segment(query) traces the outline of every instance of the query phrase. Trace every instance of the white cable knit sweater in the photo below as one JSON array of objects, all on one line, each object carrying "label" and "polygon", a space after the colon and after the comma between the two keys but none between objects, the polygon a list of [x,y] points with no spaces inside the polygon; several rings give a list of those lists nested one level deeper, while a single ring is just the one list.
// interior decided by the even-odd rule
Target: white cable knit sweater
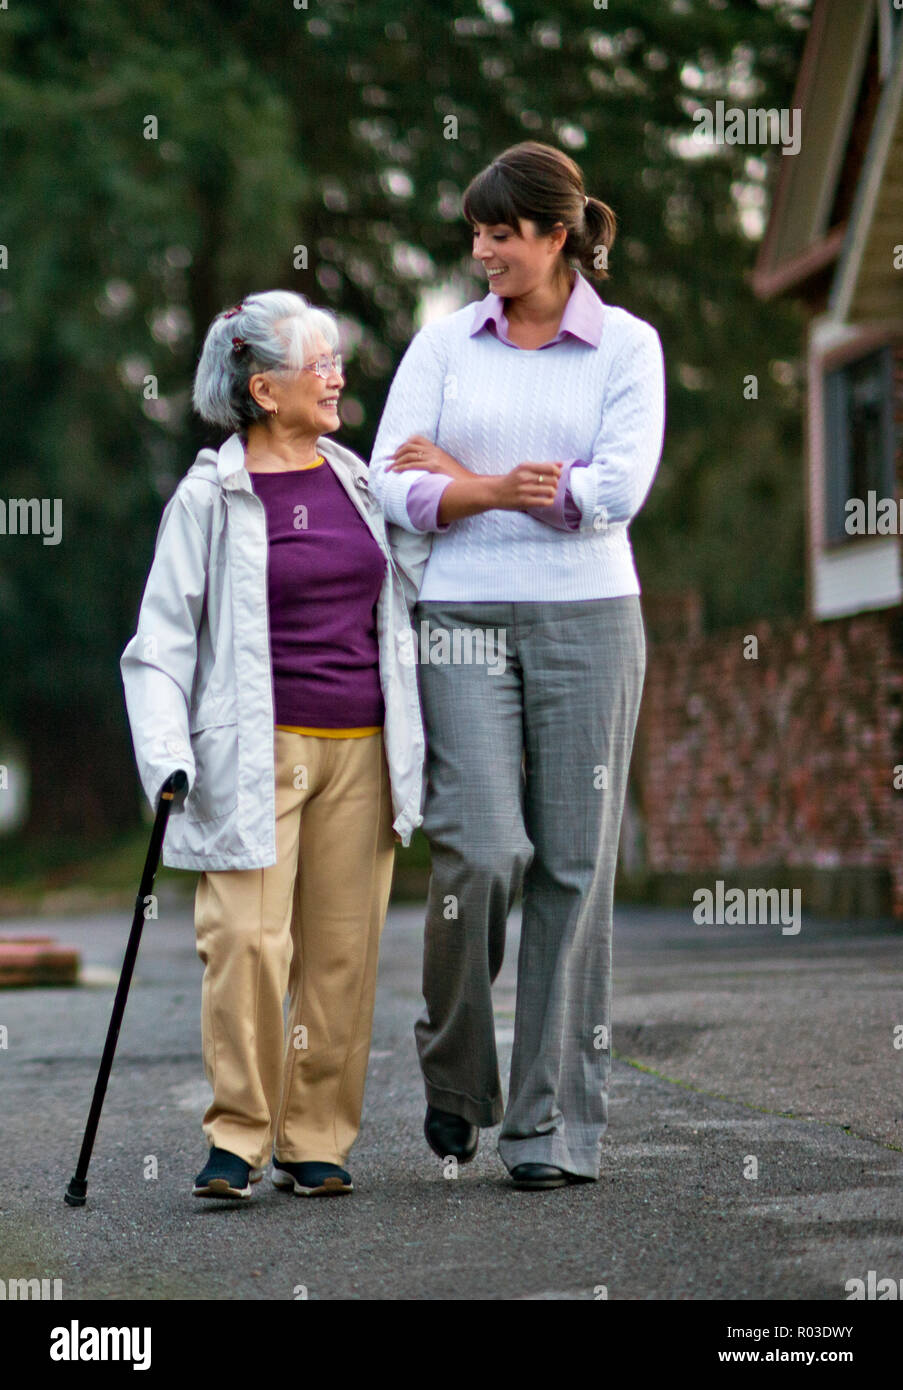
[{"label": "white cable knit sweater", "polygon": [[653,326],[620,308],[605,304],[599,347],[567,336],[550,346],[532,350],[511,347],[486,328],[470,337],[475,305],[471,304],[421,329],[413,338],[397,370],[385,406],[370,461],[369,484],[388,520],[415,532],[407,511],[406,494],[423,471],[386,472],[396,448],[414,433],[424,434],[476,474],[502,474],[522,462],[585,460],[570,470],[569,486],[582,514],[579,530],[560,530],[526,513],[497,509],[453,522],[447,531],[434,533],[419,598],[437,601],[555,601],[596,599],[640,593],[627,527],[646,499],[660,460],[664,423],[664,366],[660,340]]}]

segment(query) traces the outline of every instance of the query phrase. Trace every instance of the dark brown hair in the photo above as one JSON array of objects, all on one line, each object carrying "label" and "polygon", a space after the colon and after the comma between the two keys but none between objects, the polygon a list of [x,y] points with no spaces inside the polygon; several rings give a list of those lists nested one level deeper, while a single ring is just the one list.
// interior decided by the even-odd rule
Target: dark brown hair
[{"label": "dark brown hair", "polygon": [[599,199],[591,197],[586,200],[582,174],[577,164],[559,149],[538,142],[526,141],[508,148],[470,182],[463,196],[463,212],[469,223],[506,224],[518,231],[520,217],[535,222],[538,235],[547,235],[560,223],[567,229],[567,238],[562,249],[563,257],[577,263],[583,272],[600,280],[607,279],[607,256],[616,236],[616,218],[612,209]]}]

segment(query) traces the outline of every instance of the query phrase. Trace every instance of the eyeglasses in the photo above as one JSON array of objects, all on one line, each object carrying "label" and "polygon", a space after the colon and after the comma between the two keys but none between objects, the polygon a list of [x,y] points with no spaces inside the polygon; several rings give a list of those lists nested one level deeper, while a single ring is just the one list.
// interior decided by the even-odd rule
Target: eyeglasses
[{"label": "eyeglasses", "polygon": [[322,355],[316,362],[304,365],[302,370],[313,372],[323,379],[327,379],[334,371],[341,375],[343,367],[342,353],[336,353],[330,356]]}]

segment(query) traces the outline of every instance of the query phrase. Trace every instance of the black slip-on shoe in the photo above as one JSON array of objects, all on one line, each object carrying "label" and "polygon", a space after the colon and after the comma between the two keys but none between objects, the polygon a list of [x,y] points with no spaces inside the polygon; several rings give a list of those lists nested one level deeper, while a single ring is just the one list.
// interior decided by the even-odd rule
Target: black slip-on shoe
[{"label": "black slip-on shoe", "polygon": [[235,1199],[247,1199],[251,1197],[251,1183],[259,1181],[262,1174],[258,1169],[259,1177],[252,1177],[252,1167],[237,1155],[213,1145],[205,1166],[195,1179],[192,1195],[200,1197]]},{"label": "black slip-on shoe", "polygon": [[279,1160],[274,1156],[273,1160],[272,1181],[277,1188],[292,1190],[296,1195],[311,1196],[342,1195],[353,1191],[352,1179],[347,1171],[335,1164],[312,1161],[297,1163]]},{"label": "black slip-on shoe", "polygon": [[551,1189],[566,1186],[570,1176],[557,1166],[536,1162],[526,1162],[515,1166],[509,1173],[515,1186],[522,1189],[537,1190]]},{"label": "black slip-on shoe", "polygon": [[430,1147],[440,1158],[455,1157],[458,1162],[463,1164],[471,1161],[477,1152],[479,1137],[479,1129],[462,1117],[452,1113],[436,1109],[428,1105],[424,1125],[425,1138]]}]

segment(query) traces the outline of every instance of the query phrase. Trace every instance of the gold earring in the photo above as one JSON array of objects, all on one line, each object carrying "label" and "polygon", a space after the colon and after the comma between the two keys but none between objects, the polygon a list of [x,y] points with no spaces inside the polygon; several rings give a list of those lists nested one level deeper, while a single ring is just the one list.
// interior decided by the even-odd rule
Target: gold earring
[{"label": "gold earring", "polygon": [[272,412],[271,413],[272,417],[276,417],[278,414],[278,406],[275,406]]}]

